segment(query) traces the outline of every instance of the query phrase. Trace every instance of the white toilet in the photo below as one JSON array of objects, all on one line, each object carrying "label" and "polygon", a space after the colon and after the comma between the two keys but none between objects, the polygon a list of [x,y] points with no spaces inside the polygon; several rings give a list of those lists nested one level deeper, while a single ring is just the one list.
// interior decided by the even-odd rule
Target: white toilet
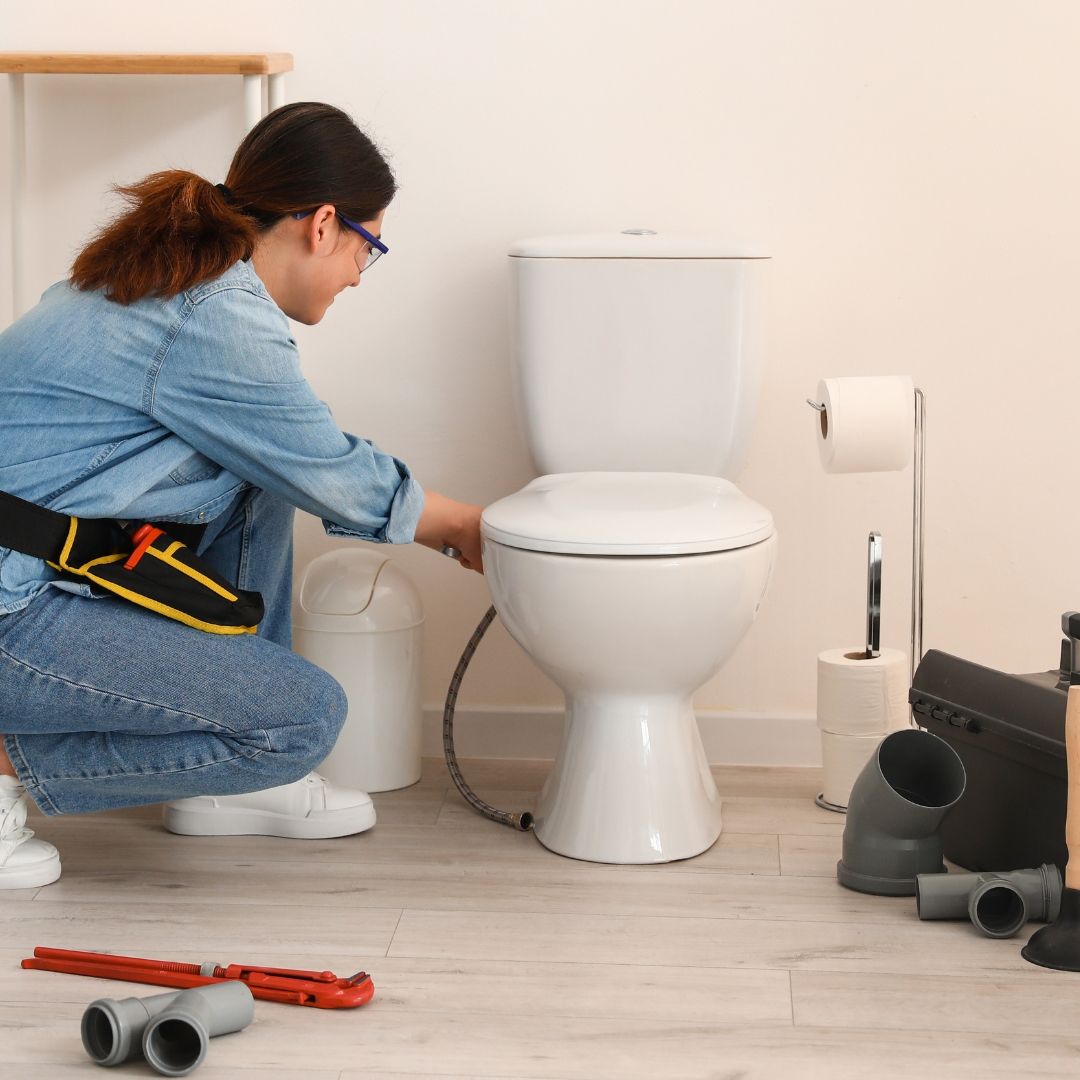
[{"label": "white toilet", "polygon": [[738,253],[707,236],[666,236],[643,229],[621,233],[537,238],[519,242],[509,251],[513,285],[516,386],[528,444],[541,477],[485,509],[482,524],[486,576],[497,611],[511,635],[566,695],[566,722],[560,751],[534,814],[536,836],[547,848],[569,857],[608,863],[655,863],[691,857],[711,847],[721,831],[720,798],[708,767],[692,706],[692,694],[721,668],[751,625],[770,579],[777,540],[771,514],[729,482],[742,466],[755,410],[761,366],[761,279],[768,260]]}]

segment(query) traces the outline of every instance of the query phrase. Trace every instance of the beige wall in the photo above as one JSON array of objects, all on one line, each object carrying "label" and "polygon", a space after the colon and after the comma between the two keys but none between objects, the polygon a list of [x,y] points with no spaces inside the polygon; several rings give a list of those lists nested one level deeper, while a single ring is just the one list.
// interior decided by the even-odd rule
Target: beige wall
[{"label": "beige wall", "polygon": [[[405,458],[426,486],[483,504],[512,491],[533,476],[509,400],[505,252],[510,241],[528,234],[627,228],[728,231],[773,254],[772,310],[764,392],[742,488],[774,512],[782,543],[776,578],[759,620],[725,671],[697,695],[702,709],[803,715],[813,708],[816,652],[861,641],[866,532],[876,527],[886,536],[884,644],[907,648],[910,475],[825,476],[819,468],[807,398],[822,375],[912,373],[929,398],[926,644],[1011,670],[1041,670],[1056,661],[1060,612],[1080,605],[1080,502],[1075,465],[1080,427],[1080,148],[1080,7],[1069,0],[769,0],[743,3],[642,0],[402,0],[372,5],[329,1],[167,5],[41,0],[4,6],[0,50],[292,51],[289,100],[322,99],[345,107],[389,153],[402,187],[384,227],[393,253],[316,328],[297,328],[307,372],[341,424]],[[238,79],[28,78],[30,207],[27,282],[34,294],[64,273],[76,248],[113,205],[106,187],[172,165],[222,180],[243,123]],[[482,580],[415,546],[394,551],[422,590],[427,613],[424,701],[439,703],[459,652],[489,600]],[[461,702],[539,708],[561,700],[499,628],[478,654]],[[331,547],[311,518],[297,526],[301,560]],[[0,315],[6,322],[10,266],[0,248]]]}]

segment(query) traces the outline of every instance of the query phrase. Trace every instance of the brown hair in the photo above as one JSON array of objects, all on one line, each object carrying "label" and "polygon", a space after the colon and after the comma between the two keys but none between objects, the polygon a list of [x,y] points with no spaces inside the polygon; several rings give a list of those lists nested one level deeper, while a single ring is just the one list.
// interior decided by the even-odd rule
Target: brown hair
[{"label": "brown hair", "polygon": [[224,185],[216,185],[194,173],[176,170],[155,173],[133,184],[113,187],[130,205],[128,209],[100,231],[78,255],[71,269],[71,282],[81,290],[103,289],[107,298],[125,305],[149,295],[168,298],[221,274],[238,260],[251,258],[259,234],[287,214],[331,204],[356,221],[371,220],[390,203],[397,189],[394,176],[377,148],[344,112],[327,104],[307,102],[287,105],[267,115],[248,134],[235,153]]}]

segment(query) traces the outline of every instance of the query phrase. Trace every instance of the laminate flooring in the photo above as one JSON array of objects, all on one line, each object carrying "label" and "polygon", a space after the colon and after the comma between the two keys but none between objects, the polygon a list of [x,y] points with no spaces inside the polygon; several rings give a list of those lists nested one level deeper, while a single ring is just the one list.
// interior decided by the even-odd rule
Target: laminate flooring
[{"label": "laminate flooring", "polygon": [[[360,1010],[328,1011],[257,1001],[255,1021],[242,1032],[214,1038],[196,1075],[205,1080],[422,1080],[470,1077],[542,1080],[730,1080],[737,1078],[1080,1078],[1080,975],[1047,971],[1024,962],[1019,951],[1034,925],[1013,939],[989,940],[965,922],[919,922],[913,898],[881,898],[847,891],[834,878],[845,817],[817,808],[818,770],[723,767],[713,770],[724,799],[724,832],[715,847],[695,859],[649,867],[586,864],[549,853],[535,838],[483,820],[460,799],[440,760],[431,759],[417,786],[374,796],[379,822],[366,834],[323,842],[254,837],[180,838],[162,830],[158,807],[68,818],[32,817],[31,826],[61,849],[64,877],[48,888],[0,893],[0,1078],[47,1080],[100,1075],[78,1038],[81,1014],[90,1000],[166,993],[163,988],[21,969],[18,962],[38,945],[192,962],[240,963],[372,974],[377,996]],[[462,764],[477,793],[495,805],[514,810],[532,807],[550,763],[474,761]],[[114,1068],[113,1076],[157,1075],[142,1061]]]}]

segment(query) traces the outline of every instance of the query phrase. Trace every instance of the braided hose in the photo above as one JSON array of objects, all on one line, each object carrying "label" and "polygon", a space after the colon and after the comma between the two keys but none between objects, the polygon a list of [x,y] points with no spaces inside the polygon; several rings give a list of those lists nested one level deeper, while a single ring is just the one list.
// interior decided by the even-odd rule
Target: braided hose
[{"label": "braided hose", "polygon": [[481,620],[466,646],[458,663],[450,684],[443,715],[443,747],[448,770],[458,790],[466,801],[482,815],[498,823],[523,831],[529,831],[533,826],[533,815],[526,810],[516,814],[499,810],[486,803],[475,794],[465,781],[457,762],[453,738],[453,721],[458,692],[466,670],[477,647],[497,613],[495,607],[491,606]]}]

